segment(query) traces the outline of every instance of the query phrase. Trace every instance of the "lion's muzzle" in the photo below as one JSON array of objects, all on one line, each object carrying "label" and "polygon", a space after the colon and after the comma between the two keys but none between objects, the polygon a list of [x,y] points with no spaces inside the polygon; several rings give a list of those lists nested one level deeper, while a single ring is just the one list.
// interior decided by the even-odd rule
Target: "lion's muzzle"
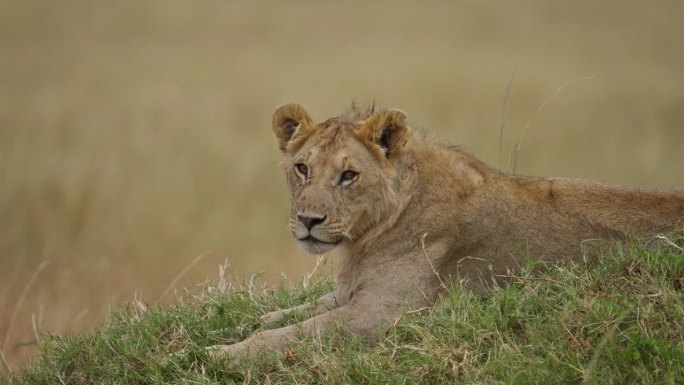
[{"label": "lion's muzzle", "polygon": [[301,248],[310,253],[317,255],[323,254],[331,250],[340,243],[341,237],[336,234],[331,234],[330,222],[327,215],[322,214],[302,213],[298,212],[295,216],[297,220],[291,219],[290,226],[294,236],[298,241]]}]

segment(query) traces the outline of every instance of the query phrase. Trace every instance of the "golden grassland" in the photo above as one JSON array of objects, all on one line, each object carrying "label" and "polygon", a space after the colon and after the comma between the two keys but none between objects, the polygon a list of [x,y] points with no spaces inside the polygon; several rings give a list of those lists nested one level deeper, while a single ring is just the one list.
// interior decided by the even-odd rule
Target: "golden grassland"
[{"label": "golden grassland", "polygon": [[[471,1],[390,2],[240,1],[124,1],[114,2],[17,0],[0,2],[0,350],[13,367],[34,349],[36,334],[46,331],[62,333],[87,329],[103,321],[107,308],[140,294],[145,301],[173,300],[173,289],[214,276],[218,265],[230,260],[232,274],[246,276],[263,270],[270,281],[310,269],[316,261],[298,251],[287,230],[288,197],[277,165],[279,157],[270,129],[270,113],[277,104],[298,100],[319,120],[337,114],[354,99],[405,109],[414,125],[429,128],[494,165],[510,170],[509,158],[523,136],[515,171],[526,174],[572,176],[630,185],[663,188],[684,187],[684,25],[680,20],[684,4],[677,0],[646,3],[634,1],[515,2]],[[502,151],[498,146],[503,124]]]}]

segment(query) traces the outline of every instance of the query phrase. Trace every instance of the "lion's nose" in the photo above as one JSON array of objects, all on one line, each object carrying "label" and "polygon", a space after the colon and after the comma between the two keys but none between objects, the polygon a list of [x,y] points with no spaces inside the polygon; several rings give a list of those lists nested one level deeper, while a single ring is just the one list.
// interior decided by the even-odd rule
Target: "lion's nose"
[{"label": "lion's nose", "polygon": [[326,215],[320,216],[311,216],[297,215],[297,217],[301,223],[302,223],[306,226],[308,230],[310,230],[315,226],[323,222],[327,217]]}]

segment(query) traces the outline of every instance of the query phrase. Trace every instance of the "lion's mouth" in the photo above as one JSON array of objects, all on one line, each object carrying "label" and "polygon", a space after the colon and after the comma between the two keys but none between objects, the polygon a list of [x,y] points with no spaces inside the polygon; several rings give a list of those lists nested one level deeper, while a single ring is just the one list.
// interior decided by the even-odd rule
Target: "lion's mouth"
[{"label": "lion's mouth", "polygon": [[341,243],[341,239],[340,241],[331,242],[323,241],[310,235],[303,238],[299,238],[298,242],[300,246],[304,250],[311,254],[317,255],[321,255],[326,253],[334,249],[337,245]]},{"label": "lion's mouth", "polygon": [[301,241],[299,242],[304,242],[317,243],[329,245],[336,245],[340,243],[340,241],[330,242],[323,241],[310,235],[308,236],[297,240]]}]

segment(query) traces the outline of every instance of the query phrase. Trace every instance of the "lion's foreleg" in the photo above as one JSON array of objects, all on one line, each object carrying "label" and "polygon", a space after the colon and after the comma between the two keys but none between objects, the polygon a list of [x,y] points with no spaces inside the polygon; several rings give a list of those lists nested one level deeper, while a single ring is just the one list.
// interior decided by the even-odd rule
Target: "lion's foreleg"
[{"label": "lion's foreleg", "polygon": [[383,322],[391,319],[401,313],[402,308],[394,306],[386,306],[377,303],[361,301],[357,301],[316,316],[298,324],[261,332],[254,334],[242,342],[230,345],[218,345],[207,348],[207,352],[213,357],[229,356],[236,358],[252,355],[269,350],[281,352],[284,347],[297,341],[299,336],[310,337],[318,337],[333,325],[339,325],[355,334],[367,337],[375,336]]},{"label": "lion's foreleg", "polygon": [[274,311],[261,316],[261,321],[266,325],[270,325],[279,321],[290,313],[299,313],[306,314],[312,317],[334,309],[342,305],[335,294],[335,292],[330,292],[313,302],[300,305],[291,308]]}]

